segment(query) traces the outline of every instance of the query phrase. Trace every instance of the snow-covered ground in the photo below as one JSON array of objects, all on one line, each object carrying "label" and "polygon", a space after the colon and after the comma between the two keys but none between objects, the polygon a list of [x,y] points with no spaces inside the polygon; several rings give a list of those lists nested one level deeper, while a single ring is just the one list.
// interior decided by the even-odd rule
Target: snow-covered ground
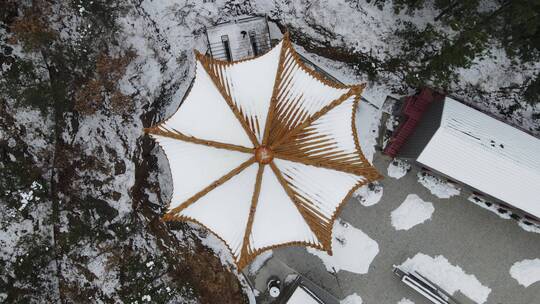
[{"label": "snow-covered ground", "polygon": [[[396,16],[393,11],[392,1],[387,1],[382,9],[377,8],[373,2],[340,0],[332,1],[296,1],[278,0],[274,1],[258,0],[252,4],[252,9],[261,14],[265,14],[300,32],[317,44],[326,43],[330,46],[349,49],[377,61],[384,61],[401,52],[403,42],[394,34],[397,29],[402,29],[405,22],[410,22],[422,28],[429,22],[450,35],[454,31],[433,20],[439,13],[430,4],[410,15],[403,12]],[[498,43],[493,42],[489,49],[489,53],[475,59],[470,67],[457,70],[457,79],[451,83],[448,91],[502,117],[506,111],[508,120],[529,129],[539,128],[540,121],[533,119],[533,114],[539,112],[540,105],[531,105],[521,100],[518,108],[513,111],[507,111],[520,97],[513,93],[508,96],[501,94],[500,88],[522,88],[527,79],[539,69],[540,63],[532,64],[522,64],[511,60]],[[403,88],[403,78],[381,71],[378,80],[391,89]]]},{"label": "snow-covered ground", "polygon": [[332,234],[332,256],[322,251],[311,248],[307,248],[308,252],[315,255],[321,259],[325,266],[328,272],[338,272],[342,270],[360,274],[364,274],[368,272],[371,263],[379,251],[379,247],[376,241],[372,239],[362,231],[343,221],[339,220],[334,223]]},{"label": "snow-covered ground", "polygon": [[[511,212],[501,207],[495,203],[486,201],[484,198],[474,194],[471,194],[468,198],[469,201],[484,209],[488,210],[503,219],[511,219]],[[526,231],[536,233],[540,233],[540,227],[535,224],[531,223],[530,225],[525,224],[521,218],[517,223],[519,227]]]},{"label": "snow-covered ground", "polygon": [[6,209],[2,206],[0,206],[0,214],[2,217],[2,229],[0,229],[0,259],[5,263],[15,263],[17,256],[23,253],[24,248],[20,248],[17,246],[25,236],[27,233],[34,232],[34,226],[31,220],[27,219],[14,223],[9,223],[8,218],[14,218],[18,215],[14,214],[8,214]]},{"label": "snow-covered ground", "polygon": [[17,191],[17,193],[20,197],[21,206],[17,210],[22,211],[26,207],[29,202],[34,201],[37,203],[40,199],[39,197],[34,197],[34,191],[43,189],[43,186],[38,183],[39,182],[34,181],[31,185],[29,190],[25,192],[23,191]]},{"label": "snow-covered ground", "polygon": [[428,189],[431,193],[439,198],[449,198],[456,195],[460,195],[460,188],[453,184],[433,175],[431,175],[425,172],[418,172],[418,182]]},{"label": "snow-covered ground", "polygon": [[[115,117],[106,112],[77,119],[77,130],[68,130],[62,135],[65,142],[81,146],[85,152],[80,157],[86,158],[94,155],[105,164],[106,174],[93,169],[79,170],[80,176],[74,183],[81,197],[95,197],[105,200],[105,205],[120,213],[108,222],[124,223],[120,220],[143,217],[132,197],[140,152],[138,147],[142,131],[141,115],[156,111],[155,119],[162,119],[175,111],[193,76],[193,48],[205,50],[204,26],[229,19],[237,13],[225,7],[225,1],[141,1],[126,10],[126,14],[119,19],[120,44],[113,47],[123,49],[132,48],[137,54],[119,83],[121,91],[137,100],[132,114]],[[377,9],[373,4],[361,1],[354,7],[353,1],[275,1],[257,0],[244,5],[237,1],[229,7],[245,7],[247,13],[267,14],[304,31],[307,37],[329,41],[336,46],[350,46],[362,53],[369,53],[381,60],[399,48],[399,44],[391,38],[393,31],[400,26],[389,5],[382,10]],[[378,244],[361,231],[351,226],[336,224],[334,235],[345,242],[334,241],[334,257],[320,257],[330,268],[366,272],[378,251]],[[66,259],[60,279],[102,290],[116,287],[107,285],[116,279],[114,269],[104,276],[103,264],[109,256],[105,251],[94,251],[76,247]],[[483,89],[496,90],[502,82],[505,86],[520,82],[520,78],[526,77],[519,68],[513,68],[503,53],[496,52],[496,58],[484,61],[460,73],[460,81],[455,88],[477,85]],[[18,257],[25,257],[25,249],[17,244],[38,229],[50,236],[48,219],[33,216],[50,213],[50,207],[37,205],[31,215],[36,219],[32,222],[26,219],[3,226],[0,232],[0,259],[11,262],[6,267],[10,272]],[[34,109],[19,107],[13,112],[16,126],[24,126],[25,131],[22,135],[29,155],[41,166],[50,169],[50,155],[44,155],[42,130],[53,130],[50,115],[45,115]],[[355,117],[361,144],[367,158],[372,160],[380,113],[375,107],[362,102]],[[369,84],[363,96],[378,107],[399,80],[388,75],[386,85]],[[347,83],[365,81],[364,77],[342,63],[321,59],[329,64],[331,73]],[[0,205],[1,214],[7,219],[31,210],[35,189],[15,194],[21,198],[20,204],[12,211]],[[232,257],[223,243],[211,234],[200,238],[206,246],[212,248],[223,264],[232,267]],[[540,124],[530,119],[534,107],[525,104],[511,116],[512,120],[526,126]],[[137,236],[133,240],[149,254],[163,254],[157,248],[156,242]],[[71,259],[78,256],[83,250],[88,261],[88,268],[76,273]],[[432,19],[435,14],[428,8],[412,17],[402,16],[415,22]],[[506,102],[476,99],[495,113],[501,103],[505,109],[512,101]],[[382,186],[379,192],[366,193],[365,205],[374,205],[382,195]],[[156,178],[164,194],[170,181],[161,170]],[[146,204],[162,207],[155,193],[147,192]],[[77,37],[84,34],[61,29],[61,35]],[[242,276],[238,276],[252,302],[254,298]],[[141,299],[148,302],[157,300],[154,296],[143,294]],[[99,279],[87,281],[85,277],[86,270]],[[61,233],[67,232],[70,227],[64,221],[60,226]],[[157,268],[152,261],[144,262],[148,270]],[[113,167],[125,168],[112,178]],[[105,180],[110,182],[96,187],[91,183]],[[115,200],[108,198],[109,192],[120,197]],[[110,243],[96,244],[108,249]],[[15,162],[14,154],[7,154],[8,158]],[[0,138],[6,136],[5,131],[0,129]],[[96,218],[101,216],[98,210],[93,210]],[[12,140],[6,140],[10,147],[14,145]],[[82,223],[94,225],[95,221]],[[526,71],[537,71],[533,67]]]},{"label": "snow-covered ground", "polygon": [[475,204],[480,207],[490,211],[496,214],[501,218],[506,219],[510,219],[510,213],[508,212],[501,212],[499,211],[499,207],[495,204],[488,202],[484,199],[483,198],[473,194],[468,197],[469,201]]},{"label": "snow-covered ground", "polygon": [[364,206],[371,206],[377,204],[383,196],[383,185],[379,182],[372,182],[374,183],[367,184],[359,188],[354,192],[353,196]]},{"label": "snow-covered ground", "polygon": [[529,287],[531,285],[537,283],[535,282],[540,282],[540,258],[534,259],[527,259],[517,262],[513,264],[510,270],[510,274],[514,279],[518,281],[519,284],[525,287]]},{"label": "snow-covered ground", "polygon": [[397,304],[415,304],[414,302],[406,298],[402,298]]},{"label": "snow-covered ground", "polygon": [[452,295],[459,291],[470,299],[479,304],[487,302],[488,297],[491,292],[490,288],[484,285],[477,279],[475,275],[466,273],[461,267],[451,264],[444,256],[440,255],[432,257],[422,253],[418,253],[413,257],[408,259],[400,265],[400,268],[408,272],[416,271],[420,274],[436,284],[448,293]]},{"label": "snow-covered ground", "polygon": [[248,268],[248,274],[253,275],[259,271],[262,266],[273,256],[273,250],[269,250],[262,253],[254,259],[251,263]]},{"label": "snow-covered ground", "polygon": [[398,159],[394,159],[389,165],[387,169],[387,172],[388,176],[393,177],[391,178],[399,179],[407,174],[411,168],[410,164],[403,160]]},{"label": "snow-covered ground", "polygon": [[540,233],[540,228],[539,226],[529,225],[526,224],[521,221],[518,222],[519,227],[520,227],[526,231],[536,233]]},{"label": "snow-covered ground", "polygon": [[358,295],[358,294],[354,293],[350,295],[349,295],[342,300],[341,299],[340,304],[362,304],[363,302],[362,298]]},{"label": "snow-covered ground", "polygon": [[409,194],[403,203],[391,213],[391,218],[392,226],[397,230],[407,230],[430,219],[434,211],[433,203],[423,201],[418,195],[414,194]]}]

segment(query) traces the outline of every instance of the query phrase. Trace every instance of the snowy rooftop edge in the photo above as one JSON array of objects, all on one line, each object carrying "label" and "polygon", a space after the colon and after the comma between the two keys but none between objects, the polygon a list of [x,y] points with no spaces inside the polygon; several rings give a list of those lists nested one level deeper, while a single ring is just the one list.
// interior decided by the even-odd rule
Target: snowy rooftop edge
[{"label": "snowy rooftop edge", "polygon": [[507,124],[451,98],[446,97],[441,120],[441,125],[419,156],[417,161],[449,177],[464,183],[495,198],[512,205],[536,217],[540,217],[540,159],[537,157],[540,151],[540,139]]}]

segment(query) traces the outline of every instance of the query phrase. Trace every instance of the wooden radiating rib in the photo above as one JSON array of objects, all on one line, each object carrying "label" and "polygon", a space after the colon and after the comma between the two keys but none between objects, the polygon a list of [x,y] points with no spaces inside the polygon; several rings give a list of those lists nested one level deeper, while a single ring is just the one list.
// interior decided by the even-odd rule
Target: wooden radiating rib
[{"label": "wooden radiating rib", "polygon": [[[338,149],[334,141],[330,137],[310,142],[306,142],[300,141],[281,146],[274,150],[275,157],[314,166],[360,175],[364,173],[364,169],[371,166],[364,158],[359,149],[350,152],[346,152]],[[351,133],[351,141],[353,136]]]},{"label": "wooden radiating rib", "polygon": [[310,116],[301,123],[295,127],[286,134],[274,142],[270,143],[271,147],[274,148],[278,147],[282,142],[285,142],[291,139],[305,128],[309,126],[316,120],[331,110],[345,101],[349,98],[354,95],[360,95],[364,85],[362,85],[352,88],[350,88],[348,92],[342,95],[338,98],[334,100],[329,104]]},{"label": "wooden radiating rib", "polygon": [[361,167],[359,166],[357,167],[344,164],[338,164],[330,163],[323,161],[318,161],[310,159],[305,159],[297,157],[280,154],[276,153],[274,158],[286,160],[316,167],[328,169],[356,175],[361,176],[367,179],[376,178],[377,180],[380,175],[376,169],[370,165],[366,164]]},{"label": "wooden radiating rib", "polygon": [[255,162],[255,157],[251,157],[251,158],[241,164],[223,176],[218,179],[202,190],[194,195],[184,202],[177,207],[169,211],[164,217],[166,219],[172,217],[176,214],[180,212],[190,206],[203,196],[217,187],[229,180],[236,175],[237,175],[246,168]]},{"label": "wooden radiating rib", "polygon": [[260,191],[262,182],[262,178],[265,166],[263,164],[259,164],[258,170],[255,183],[252,199],[245,231],[242,246],[239,263],[245,263],[250,256],[249,243],[249,237],[251,234],[255,214],[259,198]]},{"label": "wooden radiating rib", "polygon": [[[236,106],[229,93],[231,88],[225,88],[225,78],[222,73],[220,67],[231,65],[226,63],[216,61],[208,57],[203,55],[197,51],[195,51],[197,60],[201,63],[203,67],[207,72],[216,87],[240,123],[247,134],[251,141],[254,146],[258,146],[259,145],[258,141],[254,132],[250,127],[248,122],[245,117],[244,113]],[[216,69],[220,69],[220,73],[216,73]]]},{"label": "wooden radiating rib", "polygon": [[[309,125],[309,120],[314,120],[342,102],[349,97],[355,94],[360,94],[361,90],[363,86],[354,85],[350,86],[334,83],[326,79],[306,66],[299,57],[292,46],[291,40],[285,37],[283,44],[282,54],[285,56],[278,66],[279,72],[276,76],[279,76],[279,83],[275,83],[273,95],[274,105],[272,119],[265,129],[271,133],[266,143],[274,148],[289,137],[289,133],[292,137],[296,131],[304,126]],[[301,101],[304,96],[288,96],[289,85],[293,82],[292,72],[297,67],[313,78],[327,86],[339,90],[348,90],[345,94],[333,101],[328,105],[316,113],[310,116],[306,110],[302,108]]]},{"label": "wooden radiating rib", "polygon": [[[336,141],[332,136],[324,134],[318,134],[313,126],[317,119],[323,116],[329,111],[320,112],[320,115],[313,116],[308,120],[309,124],[300,129],[293,135],[289,135],[289,139],[282,142],[274,148],[275,156],[284,159],[305,164],[344,172],[358,175],[371,174],[370,170],[364,169],[371,166],[363,154],[357,141],[354,123],[353,119],[351,125],[352,130],[350,134],[350,138],[355,144],[355,149],[352,151],[344,151],[339,148]],[[356,98],[351,107],[352,117],[354,120],[357,104]]]},{"label": "wooden radiating rib", "polygon": [[[284,61],[286,49],[282,44],[282,48],[280,51],[279,59],[272,93],[268,112],[264,126],[265,126],[264,131],[263,139],[262,141],[262,145],[267,145],[270,132],[270,126],[274,118],[276,108],[278,101],[277,96],[282,79],[282,75],[284,67]],[[288,40],[289,36],[288,32],[286,32],[283,41]]]},{"label": "wooden radiating rib", "polygon": [[277,139],[282,138],[286,134],[292,130],[299,122],[307,118],[308,114],[307,110],[303,109],[301,105],[301,101],[304,96],[301,94],[293,100],[289,99],[280,100],[278,104],[278,108],[277,113],[274,120],[271,125],[272,134],[270,135],[269,144],[275,143]]},{"label": "wooden radiating rib", "polygon": [[171,131],[160,129],[159,125],[150,128],[146,128],[143,130],[147,133],[180,140],[183,141],[202,145],[209,146],[216,148],[247,153],[253,153],[253,148],[248,148],[243,146],[225,143],[215,141],[207,140],[200,139],[192,136],[188,136],[180,132],[175,130]]},{"label": "wooden radiating rib", "polygon": [[270,162],[270,166],[277,178],[279,182],[291,200],[295,205],[297,209],[305,221],[317,238],[324,248],[331,245],[331,231],[332,227],[323,223],[319,219],[319,217],[312,213],[304,207],[302,203],[296,198],[295,193],[291,188],[288,183],[282,175],[280,170],[277,167],[274,162]]}]

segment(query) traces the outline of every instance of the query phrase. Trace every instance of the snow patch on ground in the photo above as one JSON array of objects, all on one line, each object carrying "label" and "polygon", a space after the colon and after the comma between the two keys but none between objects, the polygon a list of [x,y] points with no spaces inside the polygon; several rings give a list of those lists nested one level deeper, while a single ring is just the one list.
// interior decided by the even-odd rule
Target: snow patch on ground
[{"label": "snow patch on ground", "polygon": [[108,296],[113,295],[120,285],[118,274],[116,271],[112,270],[107,267],[110,263],[111,258],[111,254],[107,253],[103,254],[99,254],[98,252],[92,252],[92,250],[88,250],[87,258],[91,261],[88,262],[88,270],[92,272],[95,276],[101,291]]},{"label": "snow patch on ground", "polygon": [[490,288],[482,284],[474,275],[466,273],[461,267],[451,264],[444,256],[440,255],[433,257],[421,253],[417,253],[413,258],[409,258],[399,267],[403,270],[409,272],[415,271],[428,279],[440,287],[448,293],[452,295],[459,291],[466,296],[475,302],[480,304],[486,302],[491,290]]},{"label": "snow patch on ground", "polygon": [[347,297],[340,301],[340,304],[362,304],[363,302],[362,298],[357,294],[355,293],[352,294],[347,296]]},{"label": "snow patch on ground", "polygon": [[391,213],[391,218],[392,226],[397,230],[407,230],[430,219],[434,211],[433,203],[424,201],[415,194],[409,194],[401,205],[397,208]]},{"label": "snow patch on ground", "polygon": [[496,214],[501,218],[506,219],[510,219],[510,213],[508,212],[500,212],[498,207],[497,205],[490,202],[488,202],[484,199],[476,195],[472,194],[472,195],[468,197],[468,200],[473,203],[480,207],[490,211]]},{"label": "snow patch on ground", "polygon": [[456,195],[460,195],[460,189],[455,185],[435,176],[428,174],[424,172],[418,172],[418,182],[428,189],[431,193],[439,198],[449,198]]},{"label": "snow patch on ground", "polygon": [[27,192],[18,190],[18,193],[20,197],[21,206],[17,210],[21,211],[26,208],[27,204],[32,201],[39,201],[40,197],[34,197],[34,190],[41,190],[42,186],[38,183],[35,180],[31,185],[31,190],[27,191]]},{"label": "snow patch on ground", "polygon": [[364,206],[371,206],[377,204],[383,196],[383,185],[378,182],[374,182],[365,185],[359,188],[354,192],[353,196]]},{"label": "snow patch on ground", "polygon": [[394,159],[389,165],[387,171],[388,176],[397,179],[399,179],[407,174],[411,168],[411,165],[406,162],[406,161],[398,159]]},{"label": "snow patch on ground", "polygon": [[537,282],[540,282],[540,259],[536,258],[537,259],[527,259],[514,263],[510,269],[510,275],[516,280],[517,280],[520,285],[527,287]]},{"label": "snow patch on ground", "polygon": [[259,255],[253,260],[249,266],[248,271],[250,275],[255,275],[262,267],[273,255],[273,251],[269,250],[264,252]]},{"label": "snow patch on ground", "polygon": [[414,302],[406,298],[402,298],[397,304],[415,304]]},{"label": "snow patch on ground", "polygon": [[520,227],[526,231],[536,233],[540,233],[540,227],[533,225],[528,225],[520,221],[518,224]]},{"label": "snow patch on ground", "polygon": [[2,220],[2,224],[0,228],[0,259],[6,263],[10,262],[13,263],[16,261],[16,257],[20,254],[23,248],[18,248],[17,245],[27,234],[31,233],[35,233],[32,221],[28,219],[22,220],[23,221],[9,223],[7,220],[7,216],[3,208],[0,211],[0,215],[5,216]]},{"label": "snow patch on ground", "polygon": [[333,255],[329,256],[326,252],[321,251],[311,248],[307,248],[308,252],[315,255],[321,259],[329,272],[338,272],[342,270],[360,274],[366,274],[373,260],[379,251],[379,247],[377,243],[362,231],[343,221],[339,220],[334,223],[333,230],[332,247]]},{"label": "snow patch on ground", "polygon": [[[133,210],[131,188],[135,182],[135,174],[136,166],[132,159],[137,153],[138,139],[142,134],[142,121],[136,120],[126,124],[122,117],[101,115],[97,114],[80,118],[78,130],[74,135],[67,131],[63,135],[67,138],[73,136],[73,140],[65,139],[81,147],[83,153],[80,157],[100,158],[105,166],[113,170],[117,163],[123,163],[125,169],[118,173],[111,179],[109,174],[89,168],[82,168],[77,171],[81,178],[76,180],[73,187],[77,187],[83,197],[87,195],[98,198],[103,193],[121,193],[118,199],[108,201],[109,205],[117,210],[119,214],[113,221],[118,221],[129,216]],[[100,193],[95,193],[96,186],[91,183],[85,182],[85,178],[104,182],[99,187]],[[106,142],[107,149],[102,148]]]},{"label": "snow patch on ground", "polygon": [[[503,219],[511,219],[512,212],[503,208],[497,204],[488,201],[477,195],[473,194],[468,197],[469,201],[479,206],[480,207],[490,211],[498,216]],[[527,224],[523,222],[524,219],[517,220],[519,227],[528,232],[540,233],[540,226],[533,223]]]},{"label": "snow patch on ground", "polygon": [[25,126],[24,127],[25,132],[21,132],[21,136],[26,144],[27,153],[32,156],[32,157],[36,163],[46,162],[45,158],[47,158],[51,150],[50,143],[48,139],[49,133],[53,128],[52,115],[43,113],[36,109],[25,107],[18,107],[12,112],[17,125]]}]

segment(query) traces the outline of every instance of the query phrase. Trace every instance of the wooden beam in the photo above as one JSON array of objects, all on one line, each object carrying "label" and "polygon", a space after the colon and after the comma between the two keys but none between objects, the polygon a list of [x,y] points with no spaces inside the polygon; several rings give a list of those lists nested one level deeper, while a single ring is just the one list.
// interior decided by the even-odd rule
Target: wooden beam
[{"label": "wooden beam", "polygon": [[320,221],[317,220],[317,218],[308,212],[297,199],[293,190],[289,186],[287,182],[282,175],[280,171],[275,164],[271,161],[270,165],[279,182],[291,200],[294,204],[306,223],[310,228],[317,238],[319,242],[324,246],[322,247],[330,246],[331,242],[331,234],[332,226],[329,227]]},{"label": "wooden beam", "polygon": [[246,168],[255,162],[255,157],[251,157],[251,158],[241,164],[206,187],[202,190],[198,192],[187,200],[179,205],[179,206],[169,211],[170,216],[169,217],[179,213],[183,210],[190,206],[203,196],[217,187],[229,180],[233,177],[237,175]]},{"label": "wooden beam", "polygon": [[185,135],[180,132],[176,131],[169,131],[160,129],[159,126],[160,125],[144,129],[146,133],[170,138],[192,143],[208,146],[220,149],[224,149],[228,150],[241,152],[246,153],[253,153],[254,149],[238,145],[223,143],[215,141],[207,140],[200,139],[192,136]]},{"label": "wooden beam", "polygon": [[254,218],[258,202],[262,181],[263,174],[265,165],[259,163],[258,171],[256,177],[254,189],[246,227],[244,235],[240,257],[239,264],[247,263],[248,257],[250,256],[249,243],[249,237],[251,233],[253,225]]}]

